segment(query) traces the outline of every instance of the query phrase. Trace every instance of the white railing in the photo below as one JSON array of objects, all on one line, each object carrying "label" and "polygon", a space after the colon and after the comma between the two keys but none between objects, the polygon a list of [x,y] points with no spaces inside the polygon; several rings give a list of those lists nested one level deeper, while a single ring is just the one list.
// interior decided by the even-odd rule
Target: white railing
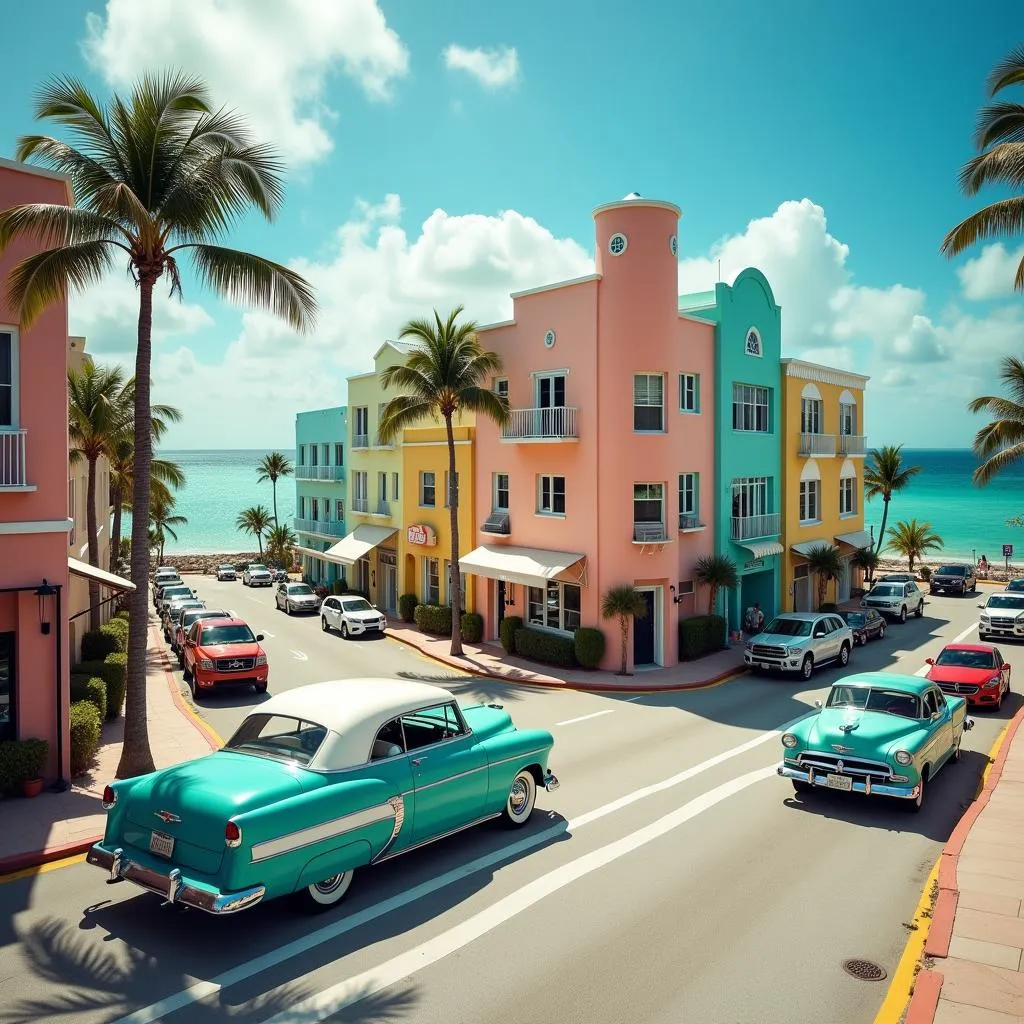
[{"label": "white railing", "polygon": [[866,436],[862,435],[840,435],[840,452],[844,455],[862,456],[866,454]]},{"label": "white railing", "polygon": [[731,517],[731,539],[735,541],[741,541],[764,538],[775,537],[780,534],[781,518],[781,513],[768,514],[739,517]]},{"label": "white railing", "polygon": [[577,409],[573,407],[511,409],[509,422],[502,429],[502,438],[506,440],[552,440],[577,439]]},{"label": "white railing", "polygon": [[836,435],[813,433],[800,433],[798,454],[802,456],[836,456]]},{"label": "white railing", "polygon": [[354,512],[368,513],[369,509],[369,502],[367,498],[354,498],[351,502],[351,507]]},{"label": "white railing", "polygon": [[27,486],[26,438],[28,431],[15,429],[0,428],[0,489],[9,488],[22,488]]},{"label": "white railing", "polygon": [[339,481],[344,479],[345,470],[344,466],[317,466],[301,465],[295,467],[295,478],[301,480]]},{"label": "white railing", "polygon": [[345,525],[343,521],[328,521],[314,520],[296,517],[293,521],[295,532],[331,537],[342,537],[346,535]]},{"label": "white railing", "polygon": [[352,447],[355,449],[364,449],[369,447],[369,434],[354,434],[353,437]]}]

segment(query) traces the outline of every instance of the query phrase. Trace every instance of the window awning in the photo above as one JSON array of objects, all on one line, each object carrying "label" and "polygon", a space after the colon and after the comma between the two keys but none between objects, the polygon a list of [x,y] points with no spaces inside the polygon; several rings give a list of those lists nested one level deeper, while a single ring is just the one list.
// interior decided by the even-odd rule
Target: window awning
[{"label": "window awning", "polygon": [[750,551],[755,559],[765,558],[783,553],[785,549],[783,545],[777,541],[766,541],[762,542],[747,542],[740,545]]},{"label": "window awning", "polygon": [[354,531],[326,551],[317,553],[317,557],[343,565],[351,565],[363,558],[367,553],[397,532],[397,528],[364,524],[356,527]]},{"label": "window awning", "polygon": [[296,553],[322,558],[325,556],[325,550],[319,550],[298,545],[292,545],[292,551]]},{"label": "window awning", "polygon": [[572,578],[564,581],[585,585],[586,555],[579,553],[503,545],[481,545],[460,559],[460,571],[488,578],[530,586],[544,586],[548,581],[557,579],[572,569]]},{"label": "window awning", "polygon": [[813,550],[823,546],[831,548],[833,545],[826,539],[817,539],[819,540],[806,541],[791,545],[791,550],[803,557],[808,557]]},{"label": "window awning", "polygon": [[870,548],[873,544],[873,540],[869,532],[863,530],[846,534],[836,535],[835,539],[840,542],[849,546],[859,549]]},{"label": "window awning", "polygon": [[137,589],[131,581],[69,556],[68,561],[69,571],[73,574],[114,590],[124,592],[133,592]]}]

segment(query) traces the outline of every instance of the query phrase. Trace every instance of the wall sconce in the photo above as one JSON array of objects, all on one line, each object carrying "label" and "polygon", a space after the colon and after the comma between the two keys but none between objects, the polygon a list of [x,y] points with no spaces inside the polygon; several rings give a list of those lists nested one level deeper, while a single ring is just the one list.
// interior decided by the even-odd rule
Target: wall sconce
[{"label": "wall sconce", "polygon": [[38,610],[40,626],[40,630],[43,635],[49,635],[51,628],[51,624],[47,616],[46,600],[56,595],[57,591],[56,587],[49,585],[46,579],[44,578],[41,585],[35,591],[38,601]]},{"label": "wall sconce", "polygon": [[676,595],[676,589],[675,585],[670,585],[669,590],[672,595],[672,599],[673,603],[677,605],[681,602],[682,598],[681,596]]},{"label": "wall sconce", "polygon": [[376,584],[375,574],[375,570],[371,570],[371,587],[375,588]]}]

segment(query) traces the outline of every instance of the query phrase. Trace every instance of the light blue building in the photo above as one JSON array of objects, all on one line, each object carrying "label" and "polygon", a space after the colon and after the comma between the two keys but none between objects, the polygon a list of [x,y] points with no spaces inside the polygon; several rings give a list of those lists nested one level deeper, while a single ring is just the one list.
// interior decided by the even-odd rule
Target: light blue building
[{"label": "light blue building", "polygon": [[296,491],[296,516],[292,525],[298,539],[296,551],[300,558],[304,575],[314,582],[329,584],[344,574],[343,566],[317,557],[344,537],[346,533],[347,463],[347,406],[301,412],[296,415],[296,462],[295,469]]},{"label": "light blue building", "polygon": [[781,575],[782,495],[781,312],[766,277],[751,267],[740,273],[731,286],[720,282],[712,292],[680,296],[680,313],[716,324],[715,367],[715,551],[731,559],[737,568],[741,583],[736,591],[721,593],[720,602],[730,630],[742,629],[744,610],[758,602],[767,621],[777,612]]}]

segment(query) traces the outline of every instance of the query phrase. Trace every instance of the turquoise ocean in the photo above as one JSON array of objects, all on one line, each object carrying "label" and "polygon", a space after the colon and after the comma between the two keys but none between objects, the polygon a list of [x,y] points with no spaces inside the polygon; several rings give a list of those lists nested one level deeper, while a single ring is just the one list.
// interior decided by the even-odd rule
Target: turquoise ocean
[{"label": "turquoise ocean", "polygon": [[[944,556],[979,559],[983,553],[992,562],[1002,561],[1002,544],[1014,544],[1014,560],[1024,561],[1024,529],[1005,526],[1007,519],[1024,514],[1024,465],[1013,468],[984,488],[975,487],[970,477],[978,462],[970,450],[904,449],[905,464],[922,467],[907,490],[895,496],[890,506],[890,524],[910,517],[929,522],[945,543]],[[266,452],[258,450],[192,451],[161,451],[161,455],[180,464],[187,476],[186,486],[177,492],[177,509],[189,522],[178,529],[178,541],[168,540],[168,552],[209,553],[244,551],[254,546],[251,538],[234,528],[238,511],[255,504],[273,505],[270,483],[257,484],[256,467]],[[293,476],[278,482],[278,509],[281,520],[291,520],[295,513],[295,482]],[[881,518],[881,501],[868,502],[864,525],[874,527],[877,536]],[[294,462],[294,450],[280,449]]]}]

